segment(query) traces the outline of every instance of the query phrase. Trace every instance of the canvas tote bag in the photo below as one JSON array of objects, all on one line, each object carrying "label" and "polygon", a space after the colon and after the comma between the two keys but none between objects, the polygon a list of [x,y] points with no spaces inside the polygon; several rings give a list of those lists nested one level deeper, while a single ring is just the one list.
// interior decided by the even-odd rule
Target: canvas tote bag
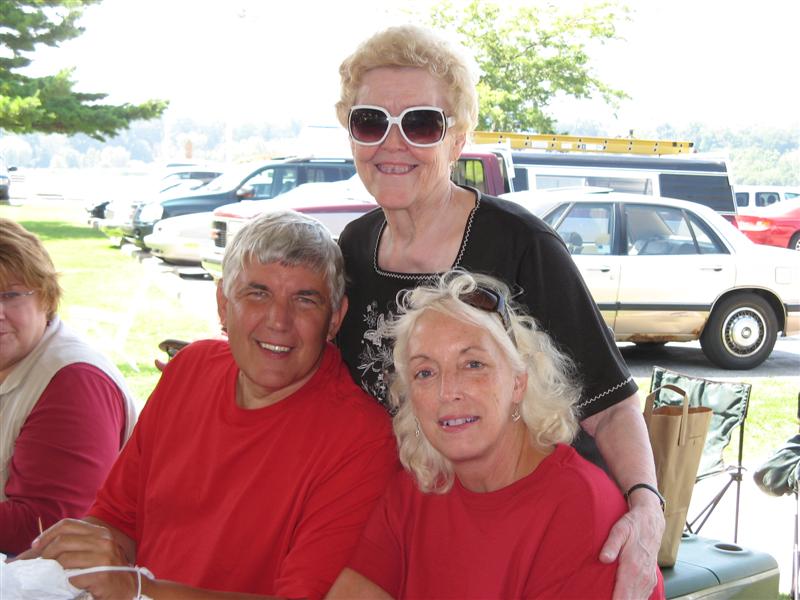
[{"label": "canvas tote bag", "polygon": [[[658,565],[662,567],[674,566],[708,429],[713,411],[707,407],[690,407],[686,393],[680,388],[671,384],[666,384],[652,391],[646,398],[644,416],[654,456],[658,487],[665,499],[665,514],[666,526],[658,556]],[[682,404],[663,406],[654,409],[654,402],[661,389],[669,389],[682,398]]]}]

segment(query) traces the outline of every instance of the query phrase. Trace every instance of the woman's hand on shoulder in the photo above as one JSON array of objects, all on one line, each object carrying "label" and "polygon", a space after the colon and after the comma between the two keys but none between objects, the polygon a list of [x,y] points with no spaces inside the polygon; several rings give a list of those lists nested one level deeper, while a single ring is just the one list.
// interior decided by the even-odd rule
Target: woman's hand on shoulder
[{"label": "woman's hand on shoulder", "polygon": [[619,564],[613,596],[613,600],[649,598],[657,582],[657,557],[665,525],[664,516],[657,499],[653,495],[652,502],[645,501],[632,505],[630,510],[614,525],[600,555],[600,560],[608,564],[619,558]]}]

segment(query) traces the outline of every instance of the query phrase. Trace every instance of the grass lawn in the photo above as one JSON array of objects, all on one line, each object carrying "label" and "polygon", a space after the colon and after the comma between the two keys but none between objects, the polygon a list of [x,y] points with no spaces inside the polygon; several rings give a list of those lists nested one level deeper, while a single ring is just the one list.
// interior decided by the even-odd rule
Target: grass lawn
[{"label": "grass lawn", "polygon": [[[61,284],[65,291],[60,313],[65,322],[81,331],[116,361],[138,399],[144,401],[157,383],[159,373],[153,365],[153,358],[164,356],[156,347],[163,338],[176,337],[192,340],[214,333],[215,315],[189,310],[178,298],[152,283],[153,274],[138,261],[110,245],[106,236],[86,225],[86,214],[78,203],[62,201],[43,201],[19,207],[0,205],[0,216],[17,220],[43,240],[61,275]],[[779,445],[798,430],[795,417],[799,384],[796,378],[755,378],[746,428],[744,458],[750,464],[759,464]],[[735,440],[727,449],[727,459],[732,459],[738,446]],[[637,379],[642,390],[649,389],[649,379]]]},{"label": "grass lawn", "polygon": [[[796,417],[797,405],[797,395],[800,390],[800,384],[796,378],[785,378],[755,378],[750,381],[753,385],[745,427],[743,462],[749,465],[759,465],[781,444],[799,430]],[[735,463],[738,452],[738,430],[735,430],[731,442],[724,452],[724,458],[728,464]],[[650,378],[636,378],[641,392],[643,406],[646,393],[650,386]]]},{"label": "grass lawn", "polygon": [[140,403],[146,400],[158,380],[159,372],[152,363],[155,358],[166,358],[156,345],[163,339],[169,337],[182,337],[189,339],[208,336],[213,315],[202,317],[186,310],[178,298],[167,294],[151,283],[152,276],[143,264],[110,245],[107,237],[86,224],[86,214],[78,203],[61,201],[44,201],[19,207],[0,205],[0,216],[16,220],[43,240],[60,275],[60,282],[64,292],[59,314],[66,323],[82,333],[114,360]]}]

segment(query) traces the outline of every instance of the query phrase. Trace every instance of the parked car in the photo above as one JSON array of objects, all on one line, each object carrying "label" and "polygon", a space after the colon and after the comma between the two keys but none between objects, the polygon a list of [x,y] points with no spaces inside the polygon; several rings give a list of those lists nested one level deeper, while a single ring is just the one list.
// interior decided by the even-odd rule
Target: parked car
[{"label": "parked car", "polygon": [[512,152],[515,191],[582,186],[611,188],[615,192],[633,193],[673,198],[695,202],[711,208],[734,224],[737,212],[725,160],[691,156],[650,156],[617,154],[563,153],[524,151]]},{"label": "parked car", "polygon": [[202,213],[196,213],[163,219],[155,224],[153,232],[145,237],[144,242],[154,256],[158,257],[168,263],[194,265],[200,266],[203,250],[209,239],[212,217],[212,213],[206,212]]},{"label": "parked car", "polygon": [[796,200],[800,202],[800,187],[775,186],[753,185],[734,185],[734,191],[737,207],[738,214],[756,214],[766,207],[787,200]]},{"label": "parked car", "polygon": [[[166,166],[153,184],[152,194],[163,197],[167,194],[171,197],[178,193],[184,194],[203,186],[222,174],[222,167],[191,164],[177,164],[173,163]],[[89,224],[106,232],[109,237],[118,239],[122,238],[118,225],[132,217],[135,209],[145,202],[142,198],[113,200],[102,198],[89,201],[84,207],[88,214],[88,220]],[[113,204],[113,208],[108,208]]]},{"label": "parked car", "polygon": [[179,187],[185,191],[198,188],[208,183],[219,176],[224,172],[221,169],[197,165],[199,166],[174,167],[159,180],[159,193],[163,193]]},{"label": "parked car", "polygon": [[4,159],[0,156],[0,201],[6,201],[10,199],[11,179],[9,173],[18,170],[15,166],[8,167]]},{"label": "parked car", "polygon": [[349,222],[378,206],[373,197],[369,194],[358,176],[354,175],[349,179],[335,182],[308,183],[299,186],[281,195],[266,201],[245,201],[221,206],[214,211],[210,224],[211,228],[211,235],[202,257],[202,267],[216,278],[221,277],[221,265],[227,245],[236,233],[251,219],[267,211],[289,209],[304,213],[321,221],[336,239]]},{"label": "parked car", "polygon": [[800,198],[796,201],[780,202],[762,209],[756,214],[741,214],[737,216],[738,229],[755,243],[787,248],[800,251]]},{"label": "parked car", "polygon": [[240,165],[228,171],[205,186],[189,193],[166,194],[133,209],[131,217],[118,225],[118,229],[110,231],[128,239],[145,248],[144,237],[152,232],[154,224],[161,219],[187,214],[212,211],[222,205],[243,200],[270,199],[305,182],[336,181],[348,178],[356,172],[352,159],[334,158],[315,158],[305,157],[255,164]]},{"label": "parked car", "polygon": [[715,211],[695,203],[654,196],[608,192],[592,193],[563,191],[556,193],[509,193],[510,198],[526,206],[553,227],[564,240],[615,339],[643,344],[699,340],[703,351],[711,362],[726,369],[750,369],[762,363],[773,349],[779,331],[786,335],[800,334],[800,262],[793,251],[754,244]]}]

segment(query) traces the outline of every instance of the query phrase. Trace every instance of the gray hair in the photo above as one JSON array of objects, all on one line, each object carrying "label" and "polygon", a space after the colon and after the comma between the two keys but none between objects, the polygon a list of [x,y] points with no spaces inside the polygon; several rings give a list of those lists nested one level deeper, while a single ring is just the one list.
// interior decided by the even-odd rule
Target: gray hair
[{"label": "gray hair", "polygon": [[488,330],[515,373],[527,372],[528,382],[519,410],[533,440],[544,446],[572,442],[578,429],[577,408],[580,391],[572,361],[557,349],[550,337],[537,326],[534,319],[521,313],[519,308],[511,304],[508,309],[514,341],[506,330],[497,314],[476,308],[459,299],[479,287],[489,289],[508,300],[510,291],[505,284],[492,277],[453,270],[428,284],[400,294],[397,299],[398,315],[389,326],[394,343],[394,376],[390,386],[390,402],[397,411],[392,422],[398,443],[401,462],[415,477],[422,492],[446,493],[453,484],[453,470],[451,463],[431,445],[418,425],[409,396],[410,382],[407,358],[409,340],[418,319],[424,312],[435,311]]},{"label": "gray hair", "polygon": [[339,310],[344,294],[344,262],[340,249],[325,226],[315,219],[291,210],[279,210],[265,213],[248,222],[235,236],[226,251],[222,265],[223,274],[222,285],[225,296],[230,297],[234,283],[240,275],[246,263],[254,260],[262,264],[277,263],[287,266],[303,266],[324,274],[329,287],[332,309]]},{"label": "gray hair", "polygon": [[478,70],[474,60],[462,45],[449,41],[439,33],[424,27],[411,24],[391,27],[377,33],[366,40],[340,64],[341,92],[336,107],[337,118],[346,129],[350,108],[354,105],[364,74],[372,69],[384,67],[413,67],[425,69],[435,78],[444,83],[449,106],[445,107],[456,120],[452,130],[458,133],[471,133],[477,123],[478,115],[477,75]]}]

